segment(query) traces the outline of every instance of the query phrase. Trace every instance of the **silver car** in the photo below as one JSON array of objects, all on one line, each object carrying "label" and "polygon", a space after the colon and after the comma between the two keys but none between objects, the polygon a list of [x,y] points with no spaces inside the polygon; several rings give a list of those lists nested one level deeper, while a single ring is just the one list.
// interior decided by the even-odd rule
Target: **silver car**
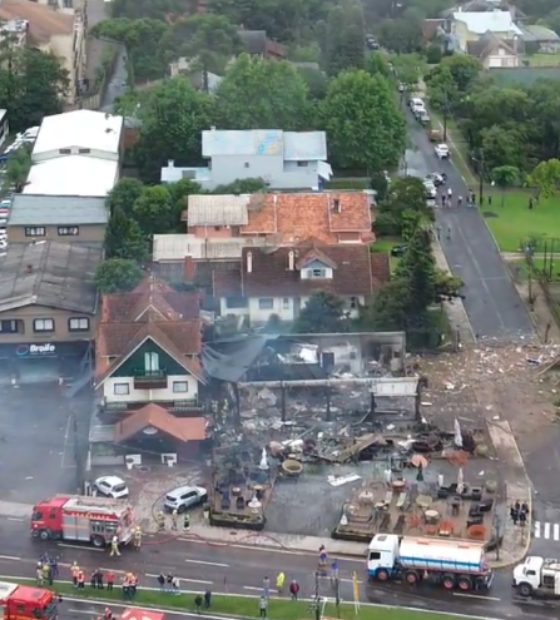
[{"label": "silver car", "polygon": [[178,513],[183,513],[189,508],[203,503],[207,501],[208,495],[207,489],[197,486],[181,486],[167,493],[164,500],[164,507],[167,511],[172,512],[176,509]]}]

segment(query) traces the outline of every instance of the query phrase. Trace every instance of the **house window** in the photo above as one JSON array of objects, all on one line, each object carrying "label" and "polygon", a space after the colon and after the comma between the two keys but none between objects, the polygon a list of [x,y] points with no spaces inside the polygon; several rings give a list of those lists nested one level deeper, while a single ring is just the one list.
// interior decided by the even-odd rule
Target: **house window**
[{"label": "house window", "polygon": [[274,299],[272,298],[259,298],[258,302],[258,306],[260,310],[270,310],[274,308]]},{"label": "house window", "polygon": [[130,391],[129,384],[127,383],[115,383],[114,386],[114,394],[117,395],[129,395]]},{"label": "house window", "polygon": [[32,237],[34,237],[45,236],[46,232],[45,227],[25,227],[25,236]]},{"label": "house window", "polygon": [[69,148],[61,148],[63,149],[59,149],[59,154],[64,155],[70,155],[71,153],[71,149]]},{"label": "house window", "polygon": [[150,352],[144,354],[144,363],[146,372],[159,372],[159,357],[158,353]]},{"label": "house window", "polygon": [[69,331],[89,331],[89,318],[83,317],[85,318],[69,318]]},{"label": "house window", "polygon": [[36,319],[33,321],[34,331],[37,332],[50,332],[54,331],[54,320],[49,318],[42,318],[40,319]]},{"label": "house window", "polygon": [[89,154],[91,153],[91,149],[89,148],[79,148],[78,151],[79,154]]},{"label": "house window", "polygon": [[73,227],[58,227],[58,235],[61,236],[75,236],[79,235],[79,227],[75,226],[71,226]]},{"label": "house window", "polygon": [[282,303],[282,307],[284,310],[288,310],[290,307],[290,299],[288,298],[283,298]]},{"label": "house window", "polygon": [[306,161],[298,161],[297,164],[298,167],[308,167],[308,162]]},{"label": "house window", "polygon": [[16,320],[2,320],[0,323],[0,333],[19,333],[20,321]]},{"label": "house window", "polygon": [[176,393],[184,393],[188,392],[188,382],[186,381],[174,381],[173,384],[173,392]]},{"label": "house window", "polygon": [[226,297],[226,305],[227,309],[239,309],[248,307],[248,302],[247,298],[243,297]]},{"label": "house window", "polygon": [[324,269],[312,269],[311,271],[310,269],[308,274],[310,278],[315,278],[319,279],[327,277],[326,276],[326,270]]},{"label": "house window", "polygon": [[250,163],[249,162],[245,162],[244,166],[245,168],[249,168],[250,167]]},{"label": "house window", "polygon": [[359,306],[359,301],[357,297],[353,296],[351,298],[350,296],[349,304],[351,309],[357,309]]}]

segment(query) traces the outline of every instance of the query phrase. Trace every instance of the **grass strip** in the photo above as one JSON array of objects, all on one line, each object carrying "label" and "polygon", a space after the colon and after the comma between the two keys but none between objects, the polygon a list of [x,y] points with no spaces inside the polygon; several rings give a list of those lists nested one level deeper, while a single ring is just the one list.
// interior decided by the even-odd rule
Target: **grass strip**
[{"label": "grass strip", "polygon": [[[70,582],[55,582],[52,590],[63,597],[96,601],[109,604],[112,602],[130,606],[150,607],[180,612],[197,612],[194,602],[197,593],[193,591],[176,595],[162,592],[157,589],[148,589],[140,587],[133,601],[125,600],[120,586],[112,591],[91,589],[87,587],[83,590],[77,590]],[[340,618],[342,620],[352,620],[358,618],[362,620],[467,620],[467,616],[451,616],[434,612],[427,612],[396,608],[388,608],[362,605],[357,611],[352,603],[341,603],[338,609],[330,598],[329,603],[325,606],[322,617]],[[260,615],[259,608],[259,596],[239,596],[232,594],[213,594],[211,607],[206,613],[257,619]],[[267,618],[271,620],[309,620],[315,617],[314,606],[308,601],[293,601],[276,597],[270,599]],[[23,585],[30,585],[35,580],[23,578],[5,578]]]}]

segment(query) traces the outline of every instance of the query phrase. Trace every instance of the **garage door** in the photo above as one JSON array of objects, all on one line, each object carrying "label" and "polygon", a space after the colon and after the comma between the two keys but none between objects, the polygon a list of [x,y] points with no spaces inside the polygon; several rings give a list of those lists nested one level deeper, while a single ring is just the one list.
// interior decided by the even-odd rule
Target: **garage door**
[{"label": "garage door", "polygon": [[43,383],[57,382],[59,377],[59,361],[54,357],[49,359],[28,359],[20,361],[18,365],[19,379],[19,385],[25,385]]}]

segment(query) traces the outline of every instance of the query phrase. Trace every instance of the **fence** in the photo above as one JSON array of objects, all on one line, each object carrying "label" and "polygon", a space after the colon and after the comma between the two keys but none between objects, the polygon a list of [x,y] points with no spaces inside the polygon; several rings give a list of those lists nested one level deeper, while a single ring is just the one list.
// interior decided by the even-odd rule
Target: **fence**
[{"label": "fence", "polygon": [[530,297],[534,297],[531,286],[533,276],[542,291],[542,293],[556,323],[560,328],[560,274],[555,272],[555,264],[560,265],[560,239],[551,239],[546,241],[535,240],[523,241],[520,246],[524,251],[525,258],[529,272],[529,291]]}]

